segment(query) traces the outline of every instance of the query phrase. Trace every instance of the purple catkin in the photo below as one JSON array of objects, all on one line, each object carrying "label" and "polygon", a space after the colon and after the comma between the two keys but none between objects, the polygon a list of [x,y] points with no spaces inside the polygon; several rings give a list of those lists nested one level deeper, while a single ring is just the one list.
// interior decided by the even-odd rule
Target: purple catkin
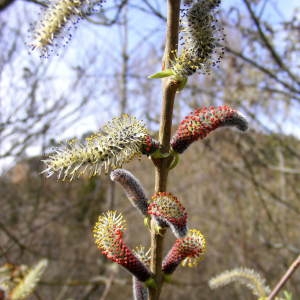
[{"label": "purple catkin", "polygon": [[193,229],[188,231],[187,236],[181,239],[177,239],[172,247],[164,259],[162,265],[162,269],[165,274],[172,274],[180,263],[184,266],[186,265],[192,267],[197,265],[201,261],[206,249],[206,243],[204,238],[200,231]]},{"label": "purple catkin", "polygon": [[225,126],[236,126],[239,130],[243,131],[247,130],[248,126],[248,122],[242,114],[226,105],[216,107],[206,107],[200,108],[195,110],[183,119],[180,124],[176,132],[171,140],[171,145],[174,151],[178,153],[183,153],[193,142],[198,140],[203,139],[211,132],[220,127]]},{"label": "purple catkin", "polygon": [[166,227],[166,226],[170,227],[172,231],[177,238],[181,238],[185,236],[187,232],[187,214],[184,208],[180,202],[175,196],[170,193],[166,192],[159,192],[154,195],[149,203],[148,212],[151,216],[152,215],[161,227]]},{"label": "purple catkin", "polygon": [[111,180],[115,182],[118,182],[123,188],[125,192],[128,199],[129,199],[133,206],[137,208],[143,215],[147,216],[149,214],[147,213],[148,207],[148,200],[146,196],[143,188],[141,184],[137,178],[131,173],[128,171],[124,169],[117,169],[113,171],[112,171],[110,175]]},{"label": "purple catkin", "polygon": [[133,299],[136,300],[147,300],[148,298],[148,288],[140,281],[135,277],[132,278],[133,288]]},{"label": "purple catkin", "polygon": [[220,3],[220,0],[205,0],[201,1],[186,1],[187,8],[182,9],[181,18],[181,43],[182,49],[180,54],[175,59],[172,65],[172,69],[176,78],[185,78],[193,74],[198,71],[205,74],[210,72],[211,67],[218,66],[224,54],[224,48],[220,45],[222,40],[224,40],[224,30],[220,25],[216,17],[216,10]]}]

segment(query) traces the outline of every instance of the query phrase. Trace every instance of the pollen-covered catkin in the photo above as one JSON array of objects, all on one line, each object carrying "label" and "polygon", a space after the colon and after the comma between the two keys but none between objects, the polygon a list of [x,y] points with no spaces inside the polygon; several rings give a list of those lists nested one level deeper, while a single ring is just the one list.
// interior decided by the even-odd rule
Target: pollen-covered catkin
[{"label": "pollen-covered catkin", "polygon": [[197,71],[201,73],[208,73],[213,65],[214,66],[219,64],[224,54],[224,49],[219,44],[224,38],[223,28],[221,28],[217,19],[215,16],[217,9],[221,1],[215,0],[200,0],[198,1],[189,1],[187,8],[182,10],[183,11],[181,19],[182,45],[182,49],[179,55],[175,59],[172,66],[172,70],[177,78],[185,78],[193,74]]},{"label": "pollen-covered catkin", "polygon": [[206,250],[206,242],[204,237],[200,231],[195,229],[190,229],[185,237],[176,240],[173,246],[168,253],[164,259],[162,265],[162,269],[165,274],[172,274],[176,269],[180,263],[184,266],[194,267],[201,261]]},{"label": "pollen-covered catkin", "polygon": [[89,1],[91,0],[53,0],[43,12],[40,20],[33,25],[32,34],[28,45],[32,51],[36,50],[39,51],[41,57],[48,57],[57,48],[62,44],[66,44],[71,38],[71,29],[76,26],[84,14],[91,10],[95,6],[103,4],[103,0]]},{"label": "pollen-covered catkin", "polygon": [[8,299],[15,300],[20,300],[27,299],[28,296],[33,293],[46,268],[48,264],[48,262],[46,259],[42,259],[41,261],[37,263],[34,267],[31,268],[13,289],[10,293],[10,298]]},{"label": "pollen-covered catkin", "polygon": [[180,202],[175,196],[168,192],[157,192],[152,198],[149,203],[148,212],[157,222],[159,226],[164,227],[170,227],[174,235],[178,238],[184,237],[187,233],[187,214],[184,207]]},{"label": "pollen-covered catkin", "polygon": [[109,259],[117,263],[122,266],[126,269],[140,281],[143,282],[147,281],[151,276],[150,272],[144,264],[133,252],[124,242],[122,237],[124,231],[126,227],[126,222],[121,214],[119,214],[115,211],[109,211],[103,214],[99,217],[97,222],[94,227],[93,231],[96,244],[103,254]]},{"label": "pollen-covered catkin", "polygon": [[255,271],[251,269],[243,268],[237,268],[232,270],[227,270],[216,276],[209,281],[209,285],[211,289],[215,289],[220,287],[225,286],[231,283],[236,282],[246,286],[252,291],[253,295],[263,298],[268,296],[271,291],[268,285],[267,286],[264,278],[260,274]]},{"label": "pollen-covered catkin", "polygon": [[125,114],[118,118],[115,118],[104,126],[101,131],[86,138],[84,143],[77,141],[72,141],[65,147],[59,148],[44,161],[46,168],[43,172],[48,174],[48,177],[56,173],[58,178],[62,180],[71,180],[86,173],[90,176],[99,175],[103,169],[107,172],[111,169],[120,168],[124,164],[146,153],[145,148],[153,150],[149,145],[149,141],[153,140],[149,138],[149,134],[143,123],[134,117]]}]

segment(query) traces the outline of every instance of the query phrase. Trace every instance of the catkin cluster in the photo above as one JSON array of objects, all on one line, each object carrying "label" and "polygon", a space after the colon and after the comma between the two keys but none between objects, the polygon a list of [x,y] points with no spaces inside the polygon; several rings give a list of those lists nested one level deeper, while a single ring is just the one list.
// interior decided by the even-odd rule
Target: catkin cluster
[{"label": "catkin cluster", "polygon": [[182,31],[181,43],[182,49],[180,55],[177,56],[172,65],[172,69],[176,78],[185,78],[193,74],[197,71],[201,73],[208,73],[212,66],[219,64],[224,53],[224,49],[218,45],[224,38],[223,30],[220,26],[218,21],[215,16],[218,7],[221,1],[216,0],[200,0],[198,1],[189,1],[186,8],[182,10],[181,25],[181,33]]}]

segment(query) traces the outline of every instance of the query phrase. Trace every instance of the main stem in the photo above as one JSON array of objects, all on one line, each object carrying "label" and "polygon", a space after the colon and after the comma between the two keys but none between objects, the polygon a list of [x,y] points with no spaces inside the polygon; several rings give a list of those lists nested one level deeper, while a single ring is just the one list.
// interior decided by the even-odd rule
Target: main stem
[{"label": "main stem", "polygon": [[[176,81],[168,79],[163,81],[161,118],[160,119],[159,141],[161,145],[161,149],[162,153],[168,153],[170,149],[170,141],[172,125],[173,111],[174,102],[178,84]],[[163,69],[170,67],[171,61],[174,57],[178,48],[179,12],[180,14],[180,0],[167,0],[167,25],[166,42],[163,61]],[[162,264],[163,246],[164,235],[165,231],[158,233],[154,230],[154,225],[152,222],[151,227],[151,270],[153,273],[156,284],[156,288],[149,288],[149,300],[158,300],[159,298],[162,285],[162,273],[161,268]],[[167,181],[170,162],[170,158],[162,158],[155,161],[155,192],[162,192],[167,190]]]}]

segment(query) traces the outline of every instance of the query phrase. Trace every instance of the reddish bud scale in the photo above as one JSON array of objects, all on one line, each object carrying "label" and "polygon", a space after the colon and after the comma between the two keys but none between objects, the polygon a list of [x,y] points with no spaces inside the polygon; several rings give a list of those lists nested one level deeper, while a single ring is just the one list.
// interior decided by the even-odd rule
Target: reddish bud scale
[{"label": "reddish bud scale", "polygon": [[193,266],[197,265],[202,258],[206,247],[204,238],[200,231],[194,230],[189,230],[188,234],[185,238],[177,239],[165,258],[163,259],[162,269],[165,274],[172,274],[180,263],[183,263],[183,265]]},{"label": "reddish bud scale", "polygon": [[180,124],[175,134],[171,140],[171,145],[174,150],[178,153],[182,153],[188,148],[190,144],[199,139],[205,138],[209,133],[218,128],[224,126],[236,126],[239,130],[244,131],[249,127],[247,121],[242,114],[226,105],[223,106],[215,107],[205,107],[195,110],[183,119]]},{"label": "reddish bud scale", "polygon": [[166,192],[160,192],[155,194],[152,198],[148,207],[148,213],[154,217],[160,226],[164,227],[169,226],[176,237],[180,238],[186,235],[187,231],[187,214],[185,209],[177,198],[170,193]]},{"label": "reddish bud scale", "polygon": [[158,148],[159,150],[159,142],[154,139],[149,135],[148,134],[145,138],[143,145],[141,150],[142,154],[149,155],[156,151]]}]

